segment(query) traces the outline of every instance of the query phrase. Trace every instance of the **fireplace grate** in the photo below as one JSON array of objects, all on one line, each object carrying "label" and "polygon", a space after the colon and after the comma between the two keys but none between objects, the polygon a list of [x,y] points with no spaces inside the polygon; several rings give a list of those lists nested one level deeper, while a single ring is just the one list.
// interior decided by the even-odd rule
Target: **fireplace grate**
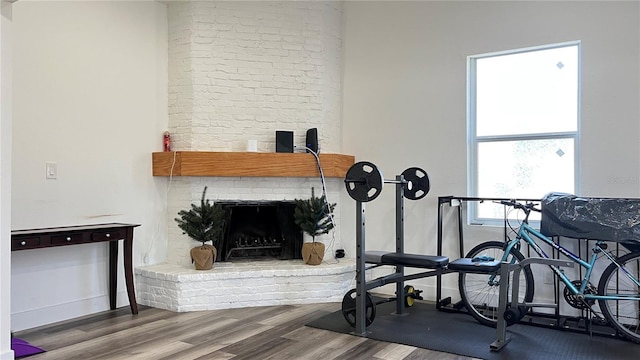
[{"label": "fireplace grate", "polygon": [[217,203],[222,205],[225,210],[226,215],[220,254],[224,255],[219,261],[250,260],[275,259],[289,260],[301,258],[302,234],[293,217],[295,202],[289,201],[219,201]]}]

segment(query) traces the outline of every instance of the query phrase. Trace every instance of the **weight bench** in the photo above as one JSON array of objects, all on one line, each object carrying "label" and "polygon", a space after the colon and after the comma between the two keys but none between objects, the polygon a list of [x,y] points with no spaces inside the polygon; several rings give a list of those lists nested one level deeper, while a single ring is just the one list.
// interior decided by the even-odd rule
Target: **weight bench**
[{"label": "weight bench", "polygon": [[[500,270],[501,264],[500,260],[480,261],[468,258],[457,259],[451,262],[448,257],[437,255],[428,255],[383,251],[365,251],[361,257],[363,261],[362,268],[368,270],[382,266],[395,266],[395,272],[366,281],[359,286],[360,292],[367,299],[362,314],[366,318],[365,325],[370,325],[375,317],[375,307],[376,303],[367,292],[372,289],[392,283],[396,283],[395,315],[405,315],[405,300],[409,292],[419,295],[420,291],[416,291],[410,286],[404,286],[405,281],[430,277],[452,272],[481,273],[496,273]],[[353,311],[354,303],[357,313],[357,300],[353,299],[354,291],[350,291],[343,300],[343,313],[348,322],[357,326],[357,314],[353,317]],[[404,267],[425,269],[421,272],[412,274],[404,274]],[[357,297],[358,285],[355,291]],[[420,299],[422,297],[414,297]]]},{"label": "weight bench", "polygon": [[[368,270],[381,266],[397,266],[396,273],[368,281],[364,285],[366,291],[383,285],[428,277],[441,274],[453,272],[478,273],[496,273],[500,271],[501,264],[501,260],[479,261],[469,258],[461,258],[450,262],[448,256],[428,255],[382,251],[365,251],[364,256],[364,263],[374,265],[365,269]],[[405,275],[403,271],[404,267],[418,268],[427,269],[428,271],[410,275]],[[398,307],[397,311],[402,314],[402,308]]]},{"label": "weight bench", "polygon": [[[365,251],[362,257],[362,269],[367,270],[381,266],[396,266],[396,271],[394,273],[371,280],[362,282],[361,288],[367,291],[391,283],[396,283],[398,298],[396,310],[397,314],[401,314],[405,311],[401,300],[401,291],[404,287],[404,281],[411,280],[433,276],[446,272],[449,262],[449,258],[445,256],[426,255],[380,251]],[[421,268],[427,271],[414,274],[404,275],[404,267]],[[374,266],[365,267],[365,264],[371,264]]]},{"label": "weight bench", "polygon": [[[365,327],[372,322],[376,312],[368,308],[375,307],[374,300],[364,298],[370,297],[367,291],[392,283],[396,283],[395,312],[396,316],[405,314],[405,290],[404,282],[453,272],[482,273],[491,273],[500,271],[501,260],[483,261],[475,261],[469,258],[461,258],[450,262],[448,257],[437,255],[427,255],[385,251],[365,251],[358,257],[359,269],[368,270],[382,266],[396,266],[396,272],[366,281],[364,277],[357,279],[356,294],[362,294],[362,303],[358,303],[358,299],[351,299],[353,292],[347,293],[347,300],[343,300],[343,314],[346,312],[351,315],[351,303],[355,302],[356,313],[355,318],[356,335],[364,336],[366,332]],[[404,274],[404,267],[425,269],[425,271],[412,274]],[[358,306],[360,306],[360,315],[358,315]],[[345,310],[346,305],[349,310]],[[365,265],[373,265],[368,267]]]},{"label": "weight bench", "polygon": [[[450,259],[445,256],[427,255],[385,251],[364,251],[357,254],[357,265],[356,288],[346,294],[343,300],[343,314],[349,323],[356,328],[355,335],[365,336],[366,332],[365,328],[375,319],[375,303],[367,291],[389,284],[396,283],[396,297],[387,300],[396,302],[394,315],[406,315],[405,306],[411,306],[412,302],[404,305],[408,295],[415,299],[423,299],[419,295],[422,291],[414,290],[412,286],[404,286],[405,281],[434,276],[445,273]],[[381,266],[395,266],[395,272],[367,281],[362,275],[365,271]],[[410,274],[404,274],[404,267],[418,268],[426,270],[418,273]],[[352,299],[355,291],[356,298]],[[355,315],[353,310],[355,306]]]},{"label": "weight bench", "polygon": [[409,267],[431,269],[445,269],[454,272],[481,273],[490,273],[499,271],[501,264],[500,260],[484,261],[474,261],[470,258],[462,258],[449,262],[449,258],[445,256],[398,253],[383,251],[365,251],[365,263],[381,266],[384,265]]},{"label": "weight bench", "polygon": [[[355,328],[354,335],[367,336],[366,327],[371,324],[375,316],[375,303],[367,291],[391,283],[396,283],[396,315],[403,315],[405,294],[405,281],[439,275],[455,271],[462,272],[480,272],[485,273],[497,271],[500,267],[500,261],[475,262],[470,259],[460,259],[450,262],[448,257],[439,255],[425,255],[404,253],[404,211],[403,198],[417,200],[425,196],[429,189],[429,183],[427,173],[418,168],[410,168],[393,180],[388,180],[396,185],[396,225],[395,252],[375,251],[366,251],[365,236],[365,203],[374,199],[379,195],[384,180],[375,166],[368,162],[360,162],[353,165],[347,173],[345,180],[346,190],[356,202],[356,287],[345,294],[342,304],[343,315],[349,324]],[[391,274],[367,281],[365,271],[379,266],[395,266],[395,272]],[[405,267],[420,268],[425,271],[407,275],[403,272]]]}]

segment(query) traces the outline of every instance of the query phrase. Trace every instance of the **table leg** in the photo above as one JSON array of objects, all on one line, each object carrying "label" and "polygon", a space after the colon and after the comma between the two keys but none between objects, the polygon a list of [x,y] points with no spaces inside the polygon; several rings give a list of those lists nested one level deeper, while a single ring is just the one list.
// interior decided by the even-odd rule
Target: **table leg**
[{"label": "table leg", "polygon": [[117,281],[117,270],[118,248],[118,241],[109,241],[109,298],[110,306],[111,310],[116,309]]},{"label": "table leg", "polygon": [[138,309],[135,294],[133,274],[133,265],[132,261],[133,249],[133,227],[131,227],[126,229],[126,236],[124,240],[124,258],[125,278],[128,296],[131,310],[132,314],[138,314]]}]

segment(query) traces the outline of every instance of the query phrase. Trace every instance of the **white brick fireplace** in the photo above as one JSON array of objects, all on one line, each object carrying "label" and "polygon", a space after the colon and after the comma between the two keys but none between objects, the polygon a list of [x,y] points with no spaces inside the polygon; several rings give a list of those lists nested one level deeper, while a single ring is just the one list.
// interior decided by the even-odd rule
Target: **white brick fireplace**
[{"label": "white brick fireplace", "polygon": [[[172,150],[195,151],[246,151],[248,140],[257,140],[259,152],[275,152],[275,130],[294,130],[294,145],[303,145],[306,129],[317,128],[321,153],[339,153],[341,141],[342,4],[337,2],[243,2],[191,1],[169,3],[169,128],[172,138]],[[339,240],[327,235],[322,238],[327,248],[324,265],[306,266],[299,260],[233,263],[217,263],[211,271],[194,271],[188,255],[189,249],[198,244],[181,233],[174,220],[178,212],[200,199],[204,187],[208,186],[207,197],[213,200],[290,200],[310,197],[312,186],[319,195],[322,187],[319,178],[257,177],[175,177],[168,179],[168,263],[136,268],[136,279],[139,303],[179,311],[202,310],[249,306],[340,301],[354,281],[354,261],[347,259],[334,260],[335,249],[343,247]],[[338,202],[343,184],[342,179],[327,178],[328,201]],[[336,224],[340,226],[340,206],[339,202],[335,214]]]}]

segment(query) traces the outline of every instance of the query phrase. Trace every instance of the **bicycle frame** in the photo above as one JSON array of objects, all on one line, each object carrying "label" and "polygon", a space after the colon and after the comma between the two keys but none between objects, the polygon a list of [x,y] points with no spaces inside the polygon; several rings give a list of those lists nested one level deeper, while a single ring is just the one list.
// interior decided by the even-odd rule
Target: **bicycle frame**
[{"label": "bicycle frame", "polygon": [[516,238],[508,242],[502,261],[506,261],[512,248],[519,247],[522,239],[541,257],[546,258],[550,258],[534,240],[539,239],[585,269],[585,273],[579,289],[573,285],[571,281],[564,273],[561,269],[555,266],[549,266],[556,275],[574,295],[578,295],[582,296],[586,299],[622,300],[635,299],[639,298],[638,296],[626,295],[609,295],[585,294],[585,290],[589,282],[599,253],[603,254],[613,263],[624,272],[629,279],[633,281],[636,285],[640,286],[640,280],[634,277],[627,271],[619,265],[614,257],[605,251],[602,245],[604,241],[596,241],[592,256],[588,262],[583,260],[549,238],[530,226],[527,222],[522,222]]}]

